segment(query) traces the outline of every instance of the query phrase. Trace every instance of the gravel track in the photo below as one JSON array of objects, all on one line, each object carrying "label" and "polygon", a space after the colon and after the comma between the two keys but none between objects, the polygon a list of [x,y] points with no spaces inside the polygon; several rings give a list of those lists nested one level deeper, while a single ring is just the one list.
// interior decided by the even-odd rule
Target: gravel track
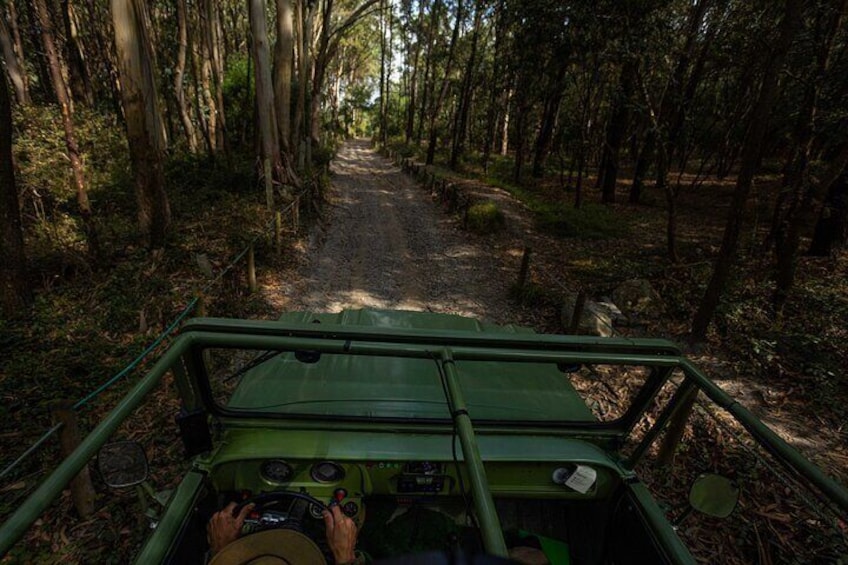
[{"label": "gravel track", "polygon": [[308,253],[308,261],[301,269],[295,296],[290,298],[293,309],[334,312],[347,308],[384,308],[451,313],[481,318],[500,323],[515,321],[517,313],[507,297],[509,283],[515,275],[498,256],[474,241],[474,237],[459,230],[455,219],[443,213],[432,200],[428,192],[405,175],[389,161],[376,154],[365,140],[353,140],[343,146],[332,166],[333,176],[329,224],[324,235],[316,239]]}]

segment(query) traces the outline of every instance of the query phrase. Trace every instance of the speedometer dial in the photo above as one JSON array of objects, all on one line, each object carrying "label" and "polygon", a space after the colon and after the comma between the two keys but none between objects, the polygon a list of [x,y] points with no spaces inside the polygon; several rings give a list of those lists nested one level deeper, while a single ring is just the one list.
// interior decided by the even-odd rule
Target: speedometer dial
[{"label": "speedometer dial", "polygon": [[333,483],[341,481],[345,476],[345,471],[341,466],[333,462],[327,461],[322,461],[312,466],[310,473],[313,480],[319,483]]},{"label": "speedometer dial", "polygon": [[275,483],[285,483],[290,481],[293,475],[293,471],[291,466],[283,460],[268,460],[263,463],[260,469],[260,473],[263,479]]}]

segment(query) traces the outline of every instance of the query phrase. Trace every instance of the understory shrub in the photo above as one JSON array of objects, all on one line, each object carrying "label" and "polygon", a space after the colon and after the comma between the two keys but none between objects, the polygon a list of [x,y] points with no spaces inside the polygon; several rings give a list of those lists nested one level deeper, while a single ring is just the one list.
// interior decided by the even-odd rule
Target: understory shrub
[{"label": "understory shrub", "polygon": [[473,204],[468,208],[468,228],[476,233],[483,234],[493,233],[502,229],[505,223],[505,219],[503,213],[494,202],[487,201]]}]

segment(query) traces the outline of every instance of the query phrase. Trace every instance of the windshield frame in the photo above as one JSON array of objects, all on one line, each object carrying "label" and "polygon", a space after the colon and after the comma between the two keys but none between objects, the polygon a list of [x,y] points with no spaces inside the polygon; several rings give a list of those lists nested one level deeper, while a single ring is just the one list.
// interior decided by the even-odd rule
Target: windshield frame
[{"label": "windshield frame", "polygon": [[[413,330],[381,330],[324,325],[307,327],[269,322],[240,322],[233,329],[231,320],[207,320],[192,324],[192,333],[196,336],[188,354],[200,398],[208,411],[219,418],[236,419],[411,424],[452,427],[450,414],[437,418],[419,417],[367,416],[234,410],[215,402],[203,354],[205,348],[288,352],[303,351],[349,355],[375,355],[424,359],[443,358],[447,353],[456,362],[471,361],[570,363],[638,366],[650,368],[650,374],[634,397],[629,399],[630,405],[620,418],[609,421],[543,420],[474,418],[475,425],[497,428],[516,427],[581,432],[606,432],[601,434],[623,438],[632,430],[657,393],[680,363],[679,350],[669,342],[662,340],[604,339],[572,336],[475,334],[468,332]],[[220,339],[221,325],[228,326],[229,339]],[[472,391],[465,391],[470,400],[473,396]]]}]

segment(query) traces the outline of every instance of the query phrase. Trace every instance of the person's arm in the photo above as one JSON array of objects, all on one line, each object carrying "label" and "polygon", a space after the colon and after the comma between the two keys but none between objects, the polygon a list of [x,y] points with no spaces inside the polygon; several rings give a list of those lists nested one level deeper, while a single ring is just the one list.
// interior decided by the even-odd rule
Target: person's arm
[{"label": "person's arm", "polygon": [[342,512],[338,505],[333,504],[329,510],[324,510],[323,515],[325,524],[327,541],[337,565],[357,565],[362,563],[362,558],[356,554],[355,549],[358,534],[356,525],[353,520]]},{"label": "person's arm", "polygon": [[236,507],[236,502],[231,502],[228,506],[213,515],[207,526],[207,538],[210,550],[210,557],[216,554],[230,543],[236,540],[240,536],[243,525],[246,518],[255,505],[251,504],[247,505],[240,511],[238,515],[234,515],[234,511]]}]

